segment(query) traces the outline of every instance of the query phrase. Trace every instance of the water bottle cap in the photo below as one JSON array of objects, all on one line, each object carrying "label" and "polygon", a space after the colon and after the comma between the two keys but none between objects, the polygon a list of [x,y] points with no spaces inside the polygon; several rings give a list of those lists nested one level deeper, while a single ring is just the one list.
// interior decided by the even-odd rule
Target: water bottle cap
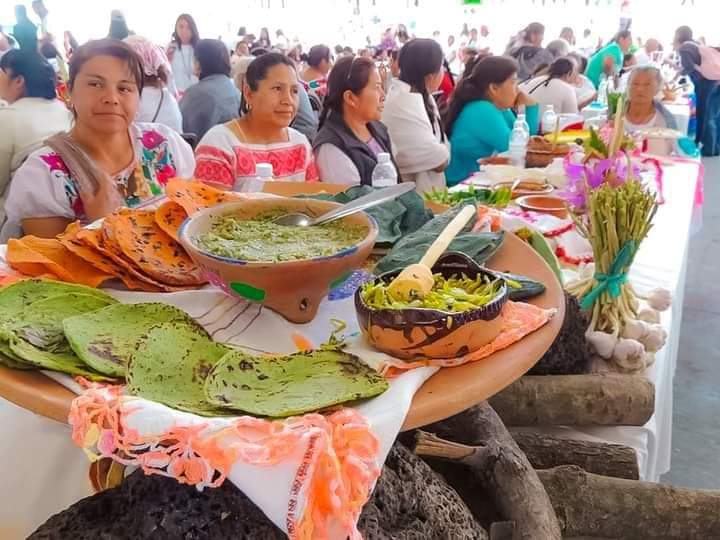
[{"label": "water bottle cap", "polygon": [[273,178],[273,168],[272,164],[268,163],[256,163],[256,176],[263,178]]},{"label": "water bottle cap", "polygon": [[377,162],[380,163],[389,163],[391,162],[391,158],[389,153],[382,152],[377,154]]}]

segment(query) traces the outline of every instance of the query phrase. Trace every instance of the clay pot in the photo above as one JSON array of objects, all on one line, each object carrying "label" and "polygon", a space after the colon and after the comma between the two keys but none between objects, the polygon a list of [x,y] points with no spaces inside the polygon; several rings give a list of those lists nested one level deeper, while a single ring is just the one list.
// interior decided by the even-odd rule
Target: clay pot
[{"label": "clay pot", "polygon": [[191,257],[202,269],[210,283],[220,288],[228,294],[261,303],[277,312],[291,322],[304,323],[311,321],[316,315],[319,305],[330,289],[340,284],[356,269],[362,266],[372,250],[378,233],[377,225],[370,216],[362,212],[343,218],[342,222],[351,225],[362,225],[368,228],[367,236],[358,244],[331,256],[283,262],[264,262],[244,261],[222,257],[200,250],[195,244],[195,239],[210,229],[213,222],[220,217],[230,214],[249,219],[259,214],[280,209],[290,212],[301,212],[313,217],[318,216],[338,207],[338,203],[308,199],[280,198],[250,199],[222,204],[199,212],[184,222],[179,232],[180,241]]},{"label": "clay pot", "polygon": [[559,197],[543,195],[533,195],[518,198],[516,202],[523,210],[549,214],[561,218],[566,218],[568,214],[567,206],[565,200]]},{"label": "clay pot", "polygon": [[[508,298],[507,285],[503,282],[496,298],[483,307],[461,313],[452,313],[444,311],[422,308],[392,309],[372,309],[365,304],[358,289],[355,294],[355,306],[360,327],[371,345],[377,349],[397,358],[408,360],[454,358],[473,352],[490,342],[500,333],[502,325],[501,311]],[[498,275],[482,267],[462,253],[451,252],[442,256],[432,270],[447,278],[463,273],[473,279],[481,272],[495,279]],[[378,279],[389,283],[400,271],[394,271],[382,275]]]}]

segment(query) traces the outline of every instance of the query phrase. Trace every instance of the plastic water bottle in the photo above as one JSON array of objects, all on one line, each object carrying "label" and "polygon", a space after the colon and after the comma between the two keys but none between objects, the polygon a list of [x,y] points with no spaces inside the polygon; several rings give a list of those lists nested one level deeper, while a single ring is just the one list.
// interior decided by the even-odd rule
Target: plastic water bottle
[{"label": "plastic water bottle", "polygon": [[524,104],[518,107],[517,121],[519,121],[525,132],[527,137],[529,141],[530,134],[529,125],[526,119],[526,109]]},{"label": "plastic water bottle", "polygon": [[542,127],[543,133],[552,133],[554,130],[559,116],[555,113],[553,105],[548,105],[542,117]]},{"label": "plastic water bottle", "polygon": [[372,187],[386,187],[396,185],[398,181],[398,177],[397,172],[393,164],[389,153],[379,153],[377,156],[377,163],[372,173]]},{"label": "plastic water bottle", "polygon": [[602,74],[600,83],[598,88],[598,92],[597,101],[604,106],[608,106],[608,95],[609,83],[608,78]]},{"label": "plastic water bottle", "polygon": [[255,177],[253,178],[236,180],[232,191],[241,192],[262,192],[265,182],[272,181],[273,179],[273,166],[269,163],[257,163],[256,168]]},{"label": "plastic water bottle", "polygon": [[508,146],[509,153],[511,164],[514,166],[524,168],[528,143],[529,141],[529,128],[526,132],[525,126],[523,124],[524,120],[520,117],[524,115],[518,115],[510,135]]}]

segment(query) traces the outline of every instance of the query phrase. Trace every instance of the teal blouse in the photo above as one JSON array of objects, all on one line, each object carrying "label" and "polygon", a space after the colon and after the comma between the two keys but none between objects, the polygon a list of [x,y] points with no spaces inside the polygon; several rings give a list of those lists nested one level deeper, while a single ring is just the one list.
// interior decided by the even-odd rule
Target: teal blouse
[{"label": "teal blouse", "polygon": [[[507,151],[510,135],[516,116],[510,109],[500,110],[492,102],[484,100],[476,100],[465,105],[453,126],[450,139],[451,157],[449,165],[446,170],[446,178],[448,185],[452,186],[466,179],[480,168],[476,160]],[[539,105],[526,106],[526,117],[530,130],[531,135],[537,134],[539,123]]]}]

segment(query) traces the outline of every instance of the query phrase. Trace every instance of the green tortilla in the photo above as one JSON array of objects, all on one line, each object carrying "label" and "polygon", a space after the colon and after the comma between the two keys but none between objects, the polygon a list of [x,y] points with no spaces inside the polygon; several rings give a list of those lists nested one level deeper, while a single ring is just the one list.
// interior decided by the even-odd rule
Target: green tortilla
[{"label": "green tortilla", "polygon": [[340,351],[320,350],[309,352],[303,352],[281,357],[254,357],[240,351],[234,351],[228,354],[212,369],[205,384],[205,392],[210,403],[255,415],[273,417],[284,417],[306,413],[350,401],[376,396],[388,389],[388,383],[380,374],[364,364],[355,356]]},{"label": "green tortilla", "polygon": [[229,350],[226,346],[215,342],[199,325],[176,321],[158,325],[149,329],[131,359],[128,368],[127,389],[130,394],[161,403],[174,408],[206,416],[219,416],[233,414],[207,402],[204,390],[205,378],[212,368]]},{"label": "green tortilla", "polygon": [[99,372],[111,376],[124,377],[131,357],[137,350],[148,329],[157,324],[168,322],[185,322],[190,325],[196,324],[187,313],[171,305],[159,303],[141,303],[137,304],[116,304],[101,310],[66,319],[64,323],[65,334],[74,352],[88,365]]},{"label": "green tortilla", "polygon": [[117,301],[108,296],[103,297],[79,293],[68,293],[48,297],[29,303],[12,319],[4,323],[0,337],[5,340],[14,356],[39,369],[49,369],[75,375],[80,375],[95,380],[102,380],[108,378],[100,376],[81,361],[72,351],[63,333],[63,320],[68,317],[103,308]]},{"label": "green tortilla", "polygon": [[[102,291],[88,287],[51,280],[30,279],[17,282],[0,289],[0,328],[4,327],[11,320],[16,318],[23,310],[27,306],[33,302],[61,294],[76,293],[107,299],[112,299]],[[11,349],[8,342],[9,338],[0,334],[0,353],[5,357],[0,361],[3,365],[20,369],[36,369],[37,366],[27,363],[17,356]]]}]

